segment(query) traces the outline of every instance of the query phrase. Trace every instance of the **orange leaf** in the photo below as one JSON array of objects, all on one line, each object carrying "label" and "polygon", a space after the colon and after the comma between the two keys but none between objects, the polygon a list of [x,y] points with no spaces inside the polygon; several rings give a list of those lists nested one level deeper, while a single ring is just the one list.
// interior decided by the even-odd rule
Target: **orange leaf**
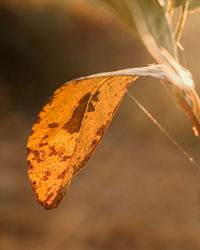
[{"label": "orange leaf", "polygon": [[43,108],[39,114],[37,120],[33,126],[31,134],[29,138],[27,147],[28,157],[28,171],[31,183],[38,202],[46,209],[56,208],[68,189],[71,179],[88,161],[101,139],[125,93],[127,87],[139,76],[153,76],[159,79],[166,80],[166,79],[159,66],[149,66],[149,67],[130,69],[113,72],[99,74],[75,80],[68,83],[58,89],[49,101]]}]

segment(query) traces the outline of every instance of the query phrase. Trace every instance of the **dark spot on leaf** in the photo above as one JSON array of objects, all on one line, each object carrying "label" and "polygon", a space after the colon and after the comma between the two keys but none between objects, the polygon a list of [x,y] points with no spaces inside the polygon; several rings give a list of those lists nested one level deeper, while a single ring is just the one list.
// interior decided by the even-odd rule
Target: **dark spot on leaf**
[{"label": "dark spot on leaf", "polygon": [[36,121],[35,124],[40,123],[41,119],[40,116],[38,116]]},{"label": "dark spot on leaf", "polygon": [[46,155],[46,152],[45,151],[41,151],[41,156],[43,159]]},{"label": "dark spot on leaf", "polygon": [[64,178],[66,174],[67,171],[65,169],[63,172],[59,174],[57,178],[60,179]]},{"label": "dark spot on leaf", "polygon": [[62,161],[66,161],[68,159],[72,157],[69,156],[64,156],[62,159]]},{"label": "dark spot on leaf", "polygon": [[56,150],[55,151],[55,146],[51,146],[48,148],[52,151],[49,153],[49,156],[56,155],[58,154]]},{"label": "dark spot on leaf", "polygon": [[47,209],[52,209],[57,207],[67,191],[69,184],[64,185],[66,186],[61,186],[61,187],[57,193],[56,198],[55,196],[51,203],[47,203],[48,201],[48,199],[50,199],[53,195],[50,196],[50,198],[49,197],[49,195],[45,201],[40,202],[46,210]]},{"label": "dark spot on leaf", "polygon": [[93,102],[90,102],[88,108],[88,112],[92,112],[95,111],[95,108],[93,104],[91,103]]},{"label": "dark spot on leaf", "polygon": [[36,131],[32,130],[31,130],[30,136],[34,134],[33,133]]},{"label": "dark spot on leaf", "polygon": [[49,126],[47,127],[52,128],[56,128],[60,125],[59,124],[55,122],[47,125]]},{"label": "dark spot on leaf", "polygon": [[28,163],[28,170],[34,169],[33,168],[33,166],[30,161],[26,162]]},{"label": "dark spot on leaf", "polygon": [[41,139],[43,140],[49,137],[50,136],[46,135]]},{"label": "dark spot on leaf", "polygon": [[36,181],[33,181],[32,184],[35,185],[36,183]]},{"label": "dark spot on leaf", "polygon": [[44,181],[48,180],[49,175],[50,175],[52,174],[48,171],[45,171],[45,174],[43,178]]},{"label": "dark spot on leaf", "polygon": [[32,149],[28,148],[27,149],[27,155],[29,155],[32,151]]},{"label": "dark spot on leaf", "polygon": [[88,156],[85,156],[84,160],[83,160],[81,165],[83,166],[87,163],[90,158],[90,155],[86,155]]},{"label": "dark spot on leaf", "polygon": [[35,150],[34,149],[33,153],[37,162],[40,163],[42,160],[41,161],[39,151]]},{"label": "dark spot on leaf", "polygon": [[64,124],[63,129],[64,129],[69,133],[71,134],[79,132],[82,122],[87,105],[87,103],[91,95],[90,91],[89,93],[88,93],[84,96],[80,100],[78,105],[73,112],[73,113],[70,119],[67,123]]},{"label": "dark spot on leaf", "polygon": [[91,145],[92,148],[94,148],[98,145],[99,141],[97,140],[93,140],[92,144]]},{"label": "dark spot on leaf", "polygon": [[40,147],[47,145],[49,144],[47,143],[40,143],[39,146]]},{"label": "dark spot on leaf", "polygon": [[97,130],[96,135],[102,135],[104,132],[106,128],[105,125],[103,125]]},{"label": "dark spot on leaf", "polygon": [[98,91],[93,95],[92,100],[92,101],[96,102],[100,101],[99,100],[98,96],[100,92]]},{"label": "dark spot on leaf", "polygon": [[53,196],[53,192],[51,193],[47,196],[46,202],[47,201]]}]

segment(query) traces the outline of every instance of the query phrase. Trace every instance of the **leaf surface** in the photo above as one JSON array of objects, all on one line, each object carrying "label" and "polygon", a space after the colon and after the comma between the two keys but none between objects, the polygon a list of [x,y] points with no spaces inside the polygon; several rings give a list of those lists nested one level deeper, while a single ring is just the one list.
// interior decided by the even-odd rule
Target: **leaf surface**
[{"label": "leaf surface", "polygon": [[149,67],[130,69],[113,72],[104,73],[78,79],[70,82],[64,85],[57,90],[49,101],[43,108],[39,114],[28,140],[27,150],[28,168],[29,177],[36,197],[43,207],[49,209],[57,207],[59,203],[67,191],[72,178],[88,161],[101,139],[125,93],[127,87],[139,76],[152,76],[166,81],[166,79],[160,67],[155,65]]}]

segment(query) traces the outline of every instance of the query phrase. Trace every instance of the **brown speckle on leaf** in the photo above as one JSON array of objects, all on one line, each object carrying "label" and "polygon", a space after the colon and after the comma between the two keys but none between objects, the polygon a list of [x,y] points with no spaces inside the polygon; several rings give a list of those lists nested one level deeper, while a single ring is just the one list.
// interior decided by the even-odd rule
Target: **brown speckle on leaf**
[{"label": "brown speckle on leaf", "polygon": [[33,166],[29,160],[28,161],[28,169],[31,170],[33,169]]},{"label": "brown speckle on leaf", "polygon": [[40,147],[47,145],[49,144],[47,143],[40,143],[39,146]]},{"label": "brown speckle on leaf", "polygon": [[97,130],[96,135],[102,135],[104,132],[106,128],[105,125],[103,125]]},{"label": "brown speckle on leaf", "polygon": [[45,199],[45,203],[47,201],[54,195],[53,192],[48,195],[46,201]]},{"label": "brown speckle on leaf", "polygon": [[99,141],[97,140],[93,140],[92,144],[91,145],[92,148],[94,148],[98,145]]},{"label": "brown speckle on leaf", "polygon": [[93,95],[92,100],[92,101],[96,102],[100,101],[99,100],[98,96],[100,92],[98,91]]},{"label": "brown speckle on leaf", "polygon": [[64,124],[63,129],[64,129],[69,133],[71,134],[79,132],[82,122],[87,105],[89,99],[91,95],[90,91],[89,93],[88,93],[84,96],[80,100],[78,105],[73,112],[73,113],[70,119],[67,123]]},{"label": "brown speckle on leaf", "polygon": [[35,124],[40,123],[41,119],[40,116],[38,116],[36,121]]},{"label": "brown speckle on leaf", "polygon": [[32,130],[31,130],[30,136],[34,134],[33,133],[36,131]]},{"label": "brown speckle on leaf", "polygon": [[29,155],[32,151],[32,149],[28,148],[27,149],[27,155]]},{"label": "brown speckle on leaf", "polygon": [[87,163],[90,158],[90,155],[86,155],[84,159],[81,164],[83,166]]},{"label": "brown speckle on leaf", "polygon": [[76,173],[76,169],[78,167],[75,165],[72,166],[72,167],[74,170],[73,177]]},{"label": "brown speckle on leaf", "polygon": [[51,174],[49,171],[45,171],[45,174],[43,178],[44,181],[48,180],[48,178]]},{"label": "brown speckle on leaf", "polygon": [[69,156],[64,156],[62,159],[62,161],[66,161],[68,159],[72,157]]},{"label": "brown speckle on leaf", "polygon": [[56,155],[59,153],[55,150],[55,146],[51,146],[48,148],[52,151],[49,153],[49,156]]},{"label": "brown speckle on leaf", "polygon": [[60,179],[64,178],[64,176],[65,176],[67,171],[65,169],[63,172],[59,174],[57,178]]},{"label": "brown speckle on leaf", "polygon": [[55,122],[47,125],[49,126],[47,127],[52,128],[56,128],[60,125],[59,124]]},{"label": "brown speckle on leaf", "polygon": [[50,136],[46,135],[41,139],[43,140],[48,138]]},{"label": "brown speckle on leaf", "polygon": [[33,153],[37,162],[39,163],[43,160],[40,159],[40,155],[39,151],[35,150],[34,149]]},{"label": "brown speckle on leaf", "polygon": [[88,108],[88,112],[92,112],[95,111],[95,108],[93,104],[91,103],[93,102],[90,102]]}]

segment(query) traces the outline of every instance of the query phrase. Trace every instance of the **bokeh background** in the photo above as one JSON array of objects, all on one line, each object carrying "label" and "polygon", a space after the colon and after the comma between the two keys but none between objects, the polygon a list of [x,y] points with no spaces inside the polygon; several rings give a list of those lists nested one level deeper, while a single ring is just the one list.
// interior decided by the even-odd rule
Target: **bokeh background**
[{"label": "bokeh background", "polygon": [[[51,0],[0,0],[0,7],[0,203],[0,249],[5,250],[16,249],[60,250],[64,249],[77,250],[131,249],[136,250],[200,250],[200,174],[178,150],[136,106],[129,97],[125,97],[100,145],[84,169],[72,181],[70,191],[56,210],[46,211],[36,202],[27,176],[26,155],[26,142],[32,126],[37,114],[54,90],[67,81],[80,76],[129,67],[143,66],[153,62],[141,43],[116,16],[103,6],[100,1],[72,0],[59,1]],[[186,117],[176,106],[158,81],[147,78],[138,80],[129,89],[132,94],[141,101],[178,141],[200,162],[198,139],[194,138],[190,125]],[[185,49],[181,54],[181,62],[192,71],[197,86],[200,81],[199,61],[200,55],[199,45],[200,37],[200,12],[189,16],[183,36],[182,43]]]}]

